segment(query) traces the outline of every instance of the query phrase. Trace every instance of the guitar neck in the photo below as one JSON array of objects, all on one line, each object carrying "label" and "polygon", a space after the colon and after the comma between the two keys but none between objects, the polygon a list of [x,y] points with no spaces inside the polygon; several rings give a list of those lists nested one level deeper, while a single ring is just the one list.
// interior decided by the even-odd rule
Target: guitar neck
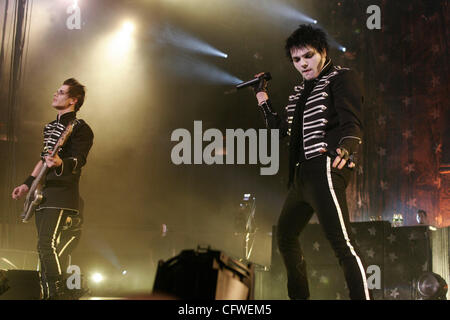
[{"label": "guitar neck", "polygon": [[32,185],[30,189],[35,190],[38,184],[41,184],[43,180],[49,169],[46,163],[44,161],[43,165],[34,181],[33,181]]},{"label": "guitar neck", "polygon": [[[41,184],[49,169],[49,168],[45,162],[45,160],[43,164],[43,165],[33,183],[31,187],[32,190],[34,190],[38,184]],[[57,152],[58,152],[60,148],[61,147],[57,146],[55,148],[50,155],[50,156],[54,157]]]},{"label": "guitar neck", "polygon": [[[66,140],[70,135],[72,131],[74,124],[74,120],[67,125],[66,129],[58,140],[55,146],[50,155],[52,157],[53,157],[57,154],[61,147],[65,142],[65,138]],[[44,160],[43,166],[40,170],[40,171],[35,180],[34,180],[30,189],[35,190],[38,184],[42,184],[43,180],[49,169],[47,165]]]}]

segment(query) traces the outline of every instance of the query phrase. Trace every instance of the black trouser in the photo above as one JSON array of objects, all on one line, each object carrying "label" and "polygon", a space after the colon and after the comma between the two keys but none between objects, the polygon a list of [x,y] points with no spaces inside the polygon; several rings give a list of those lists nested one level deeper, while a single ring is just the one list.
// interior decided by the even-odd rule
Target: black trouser
[{"label": "black trouser", "polygon": [[343,270],[349,291],[350,299],[370,299],[369,295],[364,267],[357,249],[351,235],[345,189],[350,178],[351,170],[345,167],[341,170],[331,167],[332,161],[328,156],[320,156],[299,164],[296,168],[294,182],[291,186],[278,221],[277,234],[278,246],[287,270],[288,286],[288,294],[291,299],[309,299],[309,290],[307,276],[306,265],[299,240],[299,235],[308,223],[314,212],[316,213],[323,230],[335,253]]},{"label": "black trouser", "polygon": [[67,269],[68,256],[77,245],[81,234],[81,230],[77,224],[79,224],[78,215],[75,211],[69,210],[49,208],[46,208],[36,211],[35,218],[38,236],[38,243],[37,248],[39,256],[41,268],[41,285],[43,292],[43,297],[55,296],[58,291],[62,292],[64,287],[63,276]]}]

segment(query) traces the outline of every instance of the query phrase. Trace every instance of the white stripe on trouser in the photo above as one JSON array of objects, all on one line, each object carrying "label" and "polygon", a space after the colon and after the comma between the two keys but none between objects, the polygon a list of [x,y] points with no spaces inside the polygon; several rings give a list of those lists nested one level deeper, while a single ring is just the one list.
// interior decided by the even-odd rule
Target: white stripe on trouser
[{"label": "white stripe on trouser", "polygon": [[363,281],[364,289],[366,300],[370,300],[370,298],[366,278],[365,271],[360,258],[356,253],[353,247],[350,242],[344,222],[341,209],[338,200],[334,191],[334,189],[331,174],[331,158],[327,156],[327,171],[328,185],[335,205],[337,210],[340,223],[341,227],[346,243],[350,250],[352,254],[356,258],[361,274]]},{"label": "white stripe on trouser", "polygon": [[75,236],[72,236],[72,237],[65,245],[61,250],[58,255],[59,256],[61,256],[64,251],[67,247],[75,238]]},{"label": "white stripe on trouser", "polygon": [[57,263],[58,268],[58,272],[60,275],[62,274],[58,256],[56,250],[56,236],[57,232],[61,219],[62,215],[64,210],[61,210],[56,225],[51,241],[51,246],[53,250],[54,256],[55,254],[55,259]]}]

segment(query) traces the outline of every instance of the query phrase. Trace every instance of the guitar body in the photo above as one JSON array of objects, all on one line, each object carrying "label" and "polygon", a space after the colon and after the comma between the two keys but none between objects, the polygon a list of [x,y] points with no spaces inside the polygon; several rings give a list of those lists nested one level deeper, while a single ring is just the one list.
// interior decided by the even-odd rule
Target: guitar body
[{"label": "guitar body", "polygon": [[30,189],[24,204],[24,209],[22,215],[21,213],[22,222],[26,223],[33,217],[35,210],[40,203],[42,202],[43,198],[43,188],[42,184],[38,183],[35,189]]},{"label": "guitar body", "polygon": [[[38,175],[33,182],[27,195],[26,199],[24,203],[24,209],[21,215],[22,221],[23,223],[27,223],[31,219],[34,214],[36,207],[42,202],[43,198],[43,186],[46,175],[49,169],[46,163],[44,163]],[[57,154],[60,149],[66,142],[71,134],[76,123],[76,119],[68,124],[65,130],[61,135],[52,152],[51,155],[53,157]]]}]

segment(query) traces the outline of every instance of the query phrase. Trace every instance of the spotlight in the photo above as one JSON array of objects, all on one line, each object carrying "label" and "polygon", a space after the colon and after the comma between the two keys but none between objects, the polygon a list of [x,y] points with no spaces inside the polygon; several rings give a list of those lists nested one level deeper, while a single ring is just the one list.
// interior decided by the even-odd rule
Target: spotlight
[{"label": "spotlight", "polygon": [[110,40],[108,54],[112,58],[116,59],[123,58],[128,51],[130,51],[134,44],[133,34],[135,30],[135,24],[130,21],[125,21],[122,25],[119,30],[115,32]]},{"label": "spotlight", "polygon": [[123,32],[129,35],[134,31],[135,27],[133,23],[129,21],[128,21],[124,22],[124,23],[122,27]]},{"label": "spotlight", "polygon": [[122,273],[122,275],[126,275],[127,274],[127,270],[123,270]]},{"label": "spotlight", "polygon": [[436,273],[430,272],[426,272],[420,277],[417,283],[417,289],[419,296],[419,300],[446,300],[446,295],[448,290],[448,286],[444,279]]},{"label": "spotlight", "polygon": [[346,48],[342,46],[341,45],[340,49],[342,52],[346,52]]},{"label": "spotlight", "polygon": [[313,20],[313,23],[316,24],[319,22],[317,20]]},{"label": "spotlight", "polygon": [[119,32],[118,31],[117,38],[122,42],[128,42],[132,35],[135,29],[135,25],[131,22],[129,21],[127,21],[123,23],[122,27]]},{"label": "spotlight", "polygon": [[103,278],[102,274],[98,273],[94,273],[91,277],[92,281],[96,282],[94,283],[99,283],[103,281],[104,278]]}]

